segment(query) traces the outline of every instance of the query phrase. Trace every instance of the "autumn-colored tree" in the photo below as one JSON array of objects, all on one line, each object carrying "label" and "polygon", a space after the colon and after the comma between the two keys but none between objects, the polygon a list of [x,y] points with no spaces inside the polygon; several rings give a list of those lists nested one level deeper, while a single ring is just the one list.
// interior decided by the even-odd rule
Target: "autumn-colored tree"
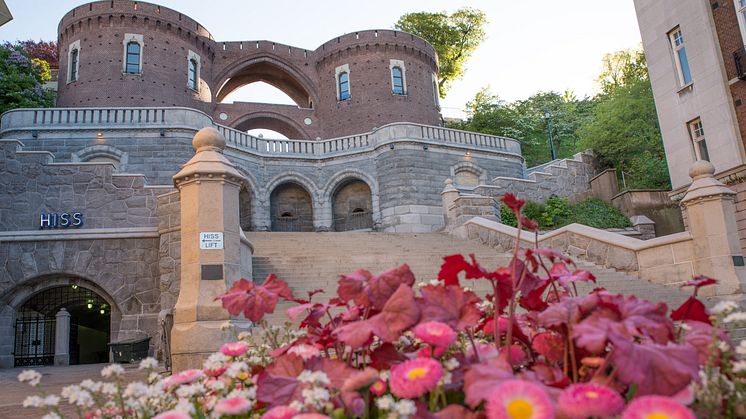
[{"label": "autumn-colored tree", "polygon": [[451,83],[462,76],[465,70],[464,65],[480,44],[486,37],[485,27],[487,23],[485,12],[470,8],[462,8],[451,14],[444,12],[433,13],[423,12],[409,13],[400,17],[394,27],[399,30],[414,34],[428,41],[435,49],[438,55],[439,63],[439,77],[438,84],[440,96],[444,98],[450,87]]},{"label": "autumn-colored tree", "polygon": [[41,41],[27,40],[25,41],[18,41],[15,45],[19,46],[28,54],[29,58],[46,61],[51,69],[59,69],[59,57],[57,45],[55,41]]}]

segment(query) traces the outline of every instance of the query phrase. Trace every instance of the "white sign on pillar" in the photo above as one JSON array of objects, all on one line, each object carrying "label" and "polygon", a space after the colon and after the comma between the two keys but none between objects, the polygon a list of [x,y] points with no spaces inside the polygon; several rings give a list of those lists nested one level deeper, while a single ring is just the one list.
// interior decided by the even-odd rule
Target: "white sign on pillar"
[{"label": "white sign on pillar", "polygon": [[223,232],[200,232],[199,244],[201,250],[222,250],[224,247]]}]

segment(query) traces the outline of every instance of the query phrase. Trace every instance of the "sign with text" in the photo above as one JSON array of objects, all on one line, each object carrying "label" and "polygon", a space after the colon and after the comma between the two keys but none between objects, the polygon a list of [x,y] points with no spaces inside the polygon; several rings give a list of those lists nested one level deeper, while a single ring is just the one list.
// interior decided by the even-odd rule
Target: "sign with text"
[{"label": "sign with text", "polygon": [[200,232],[199,244],[201,250],[221,250],[224,248],[223,241],[223,232]]},{"label": "sign with text", "polygon": [[83,226],[84,223],[83,218],[83,214],[79,212],[64,212],[60,213],[41,213],[40,220],[40,229],[51,229],[60,228],[62,229],[72,227],[78,228]]}]

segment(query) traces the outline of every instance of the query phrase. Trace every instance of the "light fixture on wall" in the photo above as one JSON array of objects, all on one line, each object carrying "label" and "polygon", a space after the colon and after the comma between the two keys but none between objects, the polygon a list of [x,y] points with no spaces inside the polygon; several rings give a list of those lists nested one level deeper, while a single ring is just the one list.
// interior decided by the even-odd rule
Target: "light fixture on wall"
[{"label": "light fixture on wall", "polygon": [[393,150],[394,149],[394,145],[392,142],[390,145],[389,143],[389,148]]},{"label": "light fixture on wall", "polygon": [[165,137],[165,131],[164,129],[160,129],[160,135],[161,137]]},{"label": "light fixture on wall", "polygon": [[429,147],[429,145],[427,144],[423,144],[423,150],[427,151]]},{"label": "light fixture on wall", "polygon": [[99,132],[95,135],[99,138],[102,138],[103,136],[103,132]]}]

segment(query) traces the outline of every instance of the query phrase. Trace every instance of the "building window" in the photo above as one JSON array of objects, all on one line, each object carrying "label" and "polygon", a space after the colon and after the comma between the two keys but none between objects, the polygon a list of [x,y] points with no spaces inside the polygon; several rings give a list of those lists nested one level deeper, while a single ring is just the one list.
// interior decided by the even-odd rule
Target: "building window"
[{"label": "building window", "polygon": [[80,41],[77,41],[69,45],[68,71],[67,83],[73,82],[78,80],[79,74],[80,47]]},{"label": "building window", "polygon": [[406,95],[407,91],[406,86],[406,69],[403,61],[391,59],[389,68],[391,73],[392,93],[396,95]]},{"label": "building window", "polygon": [[743,44],[746,44],[746,0],[735,0],[735,4],[737,12],[739,25],[741,31]]},{"label": "building window", "polygon": [[138,75],[142,74],[142,62],[143,36],[138,34],[125,34],[123,42],[124,46],[123,73],[131,75]]},{"label": "building window", "polygon": [[692,82],[692,78],[681,29],[678,27],[669,33],[669,37],[673,51],[674,59],[676,66],[680,83],[682,86],[687,85]]},{"label": "building window", "polygon": [[199,91],[200,71],[200,56],[190,49],[188,53],[187,68],[187,87],[195,91]]},{"label": "building window", "polygon": [[437,108],[440,109],[439,96],[439,88],[437,75],[434,72],[432,75],[432,84],[433,88],[434,102]]},{"label": "building window", "polygon": [[350,98],[349,83],[349,75],[346,71],[339,74],[339,100],[346,100]]},{"label": "building window", "polygon": [[688,123],[696,160],[703,160],[710,161],[709,155],[704,132],[703,125],[700,118]]}]

